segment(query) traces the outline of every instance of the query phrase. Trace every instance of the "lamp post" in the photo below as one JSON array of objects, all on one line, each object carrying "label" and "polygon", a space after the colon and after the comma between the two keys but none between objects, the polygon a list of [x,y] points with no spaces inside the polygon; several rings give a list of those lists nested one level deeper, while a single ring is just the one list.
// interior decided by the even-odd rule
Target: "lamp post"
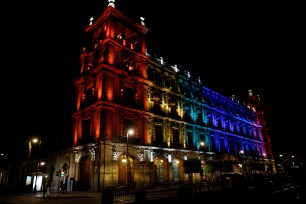
[{"label": "lamp post", "polygon": [[32,143],[36,144],[37,143],[39,142],[37,141],[41,141],[37,138],[31,138],[28,142],[28,149],[29,147],[28,152],[28,156],[27,160],[29,161],[31,156],[32,148]]},{"label": "lamp post", "polygon": [[202,141],[200,141],[199,146],[199,154],[200,168],[200,179],[202,182],[202,178],[203,172],[201,171],[203,171],[202,167],[201,158],[200,152],[201,150],[201,146],[204,146],[204,142]]},{"label": "lamp post", "polygon": [[201,146],[204,146],[204,142],[202,140],[199,144],[199,159],[201,159],[200,150],[201,152]]},{"label": "lamp post", "polygon": [[33,145],[34,144],[38,143],[39,140],[36,138],[30,138],[30,139],[26,141],[28,145],[28,155],[27,157],[25,171],[24,170],[25,174],[25,177],[27,177],[27,172],[28,174],[29,168],[28,170],[30,160],[31,158],[32,149]]},{"label": "lamp post", "polygon": [[127,132],[126,141],[127,144],[126,145],[127,148],[126,151],[127,167],[127,188],[129,192],[129,186],[131,177],[130,166],[130,162],[128,157],[129,153],[129,149],[128,148],[129,144],[128,139],[129,135],[135,134],[133,133],[135,132],[131,129],[130,128]]},{"label": "lamp post", "polygon": [[[45,163],[43,162],[39,163],[38,161],[36,168],[35,177],[35,183],[33,193],[36,193],[37,191],[37,182],[38,172],[40,164],[43,166]],[[41,139],[34,138],[32,141],[35,143],[38,143],[39,141],[39,146],[38,153],[39,155],[40,151]]]}]

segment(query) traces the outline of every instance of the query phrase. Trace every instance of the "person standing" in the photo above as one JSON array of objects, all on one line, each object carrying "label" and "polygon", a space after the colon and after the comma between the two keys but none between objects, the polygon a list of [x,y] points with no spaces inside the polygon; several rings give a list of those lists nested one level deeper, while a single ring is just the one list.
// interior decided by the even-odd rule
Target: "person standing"
[{"label": "person standing", "polygon": [[43,181],[42,184],[41,188],[43,192],[43,197],[45,197],[46,191],[46,187],[47,181]]},{"label": "person standing", "polygon": [[64,194],[67,193],[65,194],[69,193],[67,191],[67,180],[65,180],[63,184],[63,192]]},{"label": "person standing", "polygon": [[46,190],[43,190],[47,192],[46,193],[44,197],[49,197],[50,195],[50,190],[51,184],[50,180],[48,180],[45,185],[44,189]]},{"label": "person standing", "polygon": [[60,182],[60,191],[63,195],[64,193],[64,184],[62,179]]}]

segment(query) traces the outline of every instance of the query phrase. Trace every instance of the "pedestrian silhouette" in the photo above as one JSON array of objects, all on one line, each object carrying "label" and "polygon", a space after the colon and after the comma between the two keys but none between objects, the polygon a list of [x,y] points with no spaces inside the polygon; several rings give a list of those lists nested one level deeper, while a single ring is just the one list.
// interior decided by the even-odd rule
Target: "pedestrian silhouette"
[{"label": "pedestrian silhouette", "polygon": [[50,195],[50,190],[51,184],[50,180],[48,180],[46,186],[46,197],[49,197]]},{"label": "pedestrian silhouette", "polygon": [[65,194],[69,193],[67,191],[67,182],[66,180],[63,184],[63,193]]},{"label": "pedestrian silhouette", "polygon": [[65,192],[64,187],[64,183],[62,179],[60,182],[60,191],[63,195]]}]

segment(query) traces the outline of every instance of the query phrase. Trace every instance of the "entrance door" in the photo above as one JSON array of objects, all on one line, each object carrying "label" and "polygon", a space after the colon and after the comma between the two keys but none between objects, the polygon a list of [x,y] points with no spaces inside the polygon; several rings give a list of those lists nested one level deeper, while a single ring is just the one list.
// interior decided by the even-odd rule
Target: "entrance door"
[{"label": "entrance door", "polygon": [[172,165],[172,172],[173,180],[174,182],[178,182],[179,180],[179,171],[178,164],[178,160],[173,160]]},{"label": "entrance door", "polygon": [[157,171],[157,182],[159,183],[163,183],[164,179],[164,173],[163,164],[162,160],[158,160]]},{"label": "entrance door", "polygon": [[81,158],[79,165],[80,171],[80,179],[76,187],[80,190],[89,191],[90,189],[90,160],[89,155],[87,155]]}]

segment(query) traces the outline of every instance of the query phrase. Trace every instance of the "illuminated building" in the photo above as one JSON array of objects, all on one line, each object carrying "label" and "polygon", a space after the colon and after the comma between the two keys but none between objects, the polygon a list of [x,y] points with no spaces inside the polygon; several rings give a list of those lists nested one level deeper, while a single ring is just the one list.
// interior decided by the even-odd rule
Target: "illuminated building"
[{"label": "illuminated building", "polygon": [[[132,20],[115,8],[113,0],[100,17],[92,20],[86,30],[91,39],[89,45],[83,48],[83,52],[80,56],[80,76],[75,82],[77,98],[76,109],[73,115],[73,150],[67,151],[66,155],[69,159],[69,173],[68,177],[73,178],[80,190],[92,190],[129,183],[138,184],[165,184],[186,181],[200,181],[203,175],[199,173],[186,174],[184,163],[193,158],[200,158],[200,165],[203,170],[207,161],[219,154],[223,160],[232,161],[238,161],[232,163],[232,172],[241,172],[239,158],[255,157],[264,161],[273,161],[272,151],[269,139],[269,131],[266,127],[265,120],[259,97],[254,96],[251,89],[245,101],[241,102],[232,97],[226,97],[202,85],[200,79],[192,77],[192,73],[180,69],[175,65],[170,65],[164,62],[162,58],[157,59],[151,56],[147,52],[145,37],[148,29],[145,25],[144,18],[140,18],[139,23]],[[128,135],[130,129],[134,129],[134,134]],[[208,180],[210,175],[204,175]],[[204,145],[199,144],[204,141]]]}]

